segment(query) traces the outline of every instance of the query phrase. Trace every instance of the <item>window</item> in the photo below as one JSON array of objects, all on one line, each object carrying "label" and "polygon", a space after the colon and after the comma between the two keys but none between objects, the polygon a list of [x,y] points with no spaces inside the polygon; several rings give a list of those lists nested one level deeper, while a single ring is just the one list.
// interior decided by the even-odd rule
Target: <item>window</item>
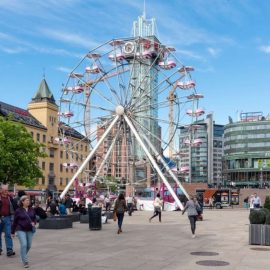
[{"label": "window", "polygon": [[49,156],[52,157],[54,157],[54,149],[52,148],[49,149],[50,153]]},{"label": "window", "polygon": [[30,133],[33,139],[34,136],[34,133],[32,132],[30,132]]},{"label": "window", "polygon": [[42,177],[42,185],[45,185],[45,177]]},{"label": "window", "polygon": [[67,177],[66,180],[66,185],[67,185],[69,181]]},{"label": "window", "polygon": [[60,151],[60,158],[63,158],[63,151]]},{"label": "window", "polygon": [[48,179],[49,185],[54,185],[54,179],[56,178],[52,177],[49,177]]},{"label": "window", "polygon": [[42,162],[42,170],[45,170],[45,162]]},{"label": "window", "polygon": [[85,146],[85,152],[87,152],[87,146]]},{"label": "window", "polygon": [[60,178],[60,186],[64,185],[63,184],[63,178]]},{"label": "window", "polygon": [[46,136],[47,135],[43,134],[43,143],[47,142],[46,141]]},{"label": "window", "polygon": [[40,140],[40,135],[41,134],[37,133],[36,138],[39,143]]},{"label": "window", "polygon": [[49,171],[54,171],[54,163],[50,163],[49,166]]}]

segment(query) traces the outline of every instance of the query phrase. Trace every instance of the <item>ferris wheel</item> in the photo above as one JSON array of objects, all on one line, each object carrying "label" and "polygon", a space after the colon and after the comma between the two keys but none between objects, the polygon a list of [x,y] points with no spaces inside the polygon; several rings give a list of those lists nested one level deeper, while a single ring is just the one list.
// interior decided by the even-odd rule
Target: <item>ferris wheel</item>
[{"label": "ferris wheel", "polygon": [[[69,75],[67,81],[62,90],[59,115],[60,121],[66,128],[61,128],[61,140],[64,144],[67,152],[73,153],[78,151],[75,143],[71,144],[71,134],[67,131],[69,127],[84,135],[90,143],[90,152],[66,187],[61,196],[65,194],[76,178],[86,167],[90,159],[96,156],[96,173],[91,181],[95,181],[109,171],[129,181],[131,173],[130,168],[131,161],[136,162],[145,161],[149,163],[152,169],[156,171],[178,204],[182,208],[181,204],[164,175],[164,171],[160,167],[160,163],[177,184],[182,187],[175,175],[164,159],[165,152],[172,158],[177,152],[174,147],[180,125],[189,125],[202,114],[203,110],[198,107],[201,95],[196,92],[196,84],[190,74],[195,70],[191,67],[183,65],[175,55],[175,49],[162,44],[154,37],[137,37],[122,39],[113,39],[88,52]],[[75,161],[71,160],[70,164],[77,166]]]}]

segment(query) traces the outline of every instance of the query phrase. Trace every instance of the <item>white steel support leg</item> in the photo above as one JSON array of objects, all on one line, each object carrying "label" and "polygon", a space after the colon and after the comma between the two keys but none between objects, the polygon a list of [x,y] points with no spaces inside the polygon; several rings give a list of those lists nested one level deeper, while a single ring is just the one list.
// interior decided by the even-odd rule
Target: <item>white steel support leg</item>
[{"label": "white steel support leg", "polygon": [[65,188],[61,194],[60,197],[62,199],[68,191],[70,187],[88,163],[93,156],[97,150],[98,148],[107,136],[111,130],[118,120],[119,119],[119,115],[116,115],[116,116],[104,133],[101,137],[100,139],[95,146],[91,151],[85,160],[74,175]]},{"label": "white steel support leg", "polygon": [[126,115],[123,115],[125,120],[129,126],[134,135],[141,146],[155,169],[159,175],[169,191],[173,197],[175,201],[181,210],[185,209],[184,208],[182,204],[172,188],[171,187],[161,170],[156,162],[149,151],[148,150],[141,138],[133,124],[130,120]]},{"label": "white steel support leg", "polygon": [[167,171],[171,176],[175,182],[176,182],[183,192],[187,198],[188,199],[189,199],[189,195],[184,188],[168,165],[163,158],[158,152],[149,139],[144,135],[146,134],[142,134],[143,139],[145,140],[150,147],[154,153],[158,161],[162,161],[161,162]]},{"label": "white steel support leg", "polygon": [[117,139],[118,139],[120,131],[120,129],[118,129],[118,131],[116,135],[113,140],[113,141],[108,150],[104,158],[104,159],[98,169],[92,181],[94,183],[96,181],[97,177],[100,173],[102,169],[110,155],[110,154],[112,151],[115,145]]}]

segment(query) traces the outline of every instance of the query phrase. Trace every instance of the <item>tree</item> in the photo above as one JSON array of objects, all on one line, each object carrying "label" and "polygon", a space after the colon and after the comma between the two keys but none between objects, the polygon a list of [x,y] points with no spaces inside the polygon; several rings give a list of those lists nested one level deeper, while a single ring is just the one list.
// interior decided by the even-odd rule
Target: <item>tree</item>
[{"label": "tree", "polygon": [[264,207],[265,208],[270,210],[270,196],[266,196],[265,200]]},{"label": "tree", "polygon": [[0,116],[0,182],[12,185],[16,184],[21,185],[28,187],[34,186],[37,178],[41,178],[43,175],[38,165],[38,157],[44,157],[47,155],[41,151],[43,145],[39,143],[34,142],[31,136],[24,126],[20,123],[13,122],[11,116],[6,119]]}]

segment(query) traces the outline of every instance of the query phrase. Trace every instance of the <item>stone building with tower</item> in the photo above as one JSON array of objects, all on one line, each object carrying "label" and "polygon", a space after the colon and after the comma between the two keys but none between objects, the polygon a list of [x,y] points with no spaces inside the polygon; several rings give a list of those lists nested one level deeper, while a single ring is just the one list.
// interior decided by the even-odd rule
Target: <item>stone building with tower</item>
[{"label": "stone building with tower", "polygon": [[[33,140],[43,144],[47,157],[43,158],[39,158],[39,165],[43,173],[43,177],[37,180],[34,189],[39,190],[62,191],[73,175],[76,169],[75,167],[69,167],[70,161],[71,159],[75,161],[78,168],[80,165],[87,156],[89,152],[89,142],[84,136],[75,130],[70,128],[59,121],[58,116],[58,107],[54,97],[45,79],[43,79],[40,84],[39,87],[28,106],[27,110],[7,104],[3,102],[0,102],[0,116],[12,115],[14,121],[22,123],[32,136]],[[61,139],[61,135],[63,138],[63,128],[68,136],[70,144],[76,145],[76,152],[72,158],[66,150],[66,146]],[[79,179],[83,182],[88,180],[86,175],[81,175]]]}]

